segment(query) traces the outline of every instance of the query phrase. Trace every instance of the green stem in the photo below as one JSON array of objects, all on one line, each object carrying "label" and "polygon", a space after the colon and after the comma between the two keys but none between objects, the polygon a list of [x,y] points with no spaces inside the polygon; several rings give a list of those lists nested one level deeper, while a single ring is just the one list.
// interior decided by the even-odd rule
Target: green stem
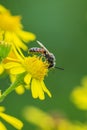
[{"label": "green stem", "polygon": [[18,76],[17,75],[16,81],[10,85],[11,86],[7,88],[6,91],[4,91],[2,95],[0,97],[0,102],[2,102],[8,94],[9,94],[17,87],[22,84],[23,84],[23,79],[24,75],[23,74]]}]

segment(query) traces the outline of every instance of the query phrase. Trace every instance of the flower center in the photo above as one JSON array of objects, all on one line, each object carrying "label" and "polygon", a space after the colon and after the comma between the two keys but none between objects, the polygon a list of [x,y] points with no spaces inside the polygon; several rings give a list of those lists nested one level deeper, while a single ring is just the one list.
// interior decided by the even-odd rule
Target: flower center
[{"label": "flower center", "polygon": [[45,75],[47,75],[48,69],[48,63],[47,62],[42,60],[42,58],[34,56],[33,57],[29,57],[25,58],[24,63],[24,67],[26,68],[27,72],[31,74],[32,77],[37,79],[42,80],[44,79]]},{"label": "flower center", "polygon": [[6,13],[4,14],[0,14],[0,28],[5,31],[14,31],[20,28],[21,27],[22,27],[20,23],[20,16],[11,16],[10,14]]}]

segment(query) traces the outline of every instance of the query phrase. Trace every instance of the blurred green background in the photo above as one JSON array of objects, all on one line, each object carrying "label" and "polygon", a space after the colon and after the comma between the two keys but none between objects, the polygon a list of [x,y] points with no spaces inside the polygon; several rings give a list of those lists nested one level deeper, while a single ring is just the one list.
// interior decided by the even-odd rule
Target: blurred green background
[{"label": "blurred green background", "polygon": [[[51,100],[47,95],[45,100],[41,101],[37,99],[33,99],[30,91],[25,91],[24,95],[20,96],[13,92],[9,95],[7,97],[1,105],[5,105],[8,114],[13,115],[24,121],[24,126],[23,130],[25,130],[29,129],[34,130],[35,128],[34,126],[26,122],[21,115],[21,110],[26,106],[33,105],[40,108],[45,111],[57,110],[65,114],[71,121],[78,120],[82,122],[85,122],[87,118],[87,114],[86,111],[84,111],[77,109],[75,105],[70,101],[70,94],[74,87],[81,84],[80,83],[80,82],[83,76],[87,75],[87,21],[87,0],[44,0],[46,1],[38,0],[0,0],[0,3],[10,10],[12,14],[17,15],[21,15],[23,19],[22,20],[22,24],[24,25],[24,29],[33,33],[36,34],[38,40],[42,42],[51,52],[53,52],[56,58],[56,62],[57,66],[65,68],[64,69],[64,71],[59,70],[55,69],[49,72],[49,76],[45,78],[45,82],[47,87],[51,92],[53,96]],[[5,83],[3,78],[0,79],[0,89],[2,89],[1,87],[5,88],[5,86],[9,85],[8,79],[6,76],[5,81]],[[14,130],[14,128],[7,124],[6,125],[9,130]],[[37,43],[33,42],[29,47],[37,46]]]}]

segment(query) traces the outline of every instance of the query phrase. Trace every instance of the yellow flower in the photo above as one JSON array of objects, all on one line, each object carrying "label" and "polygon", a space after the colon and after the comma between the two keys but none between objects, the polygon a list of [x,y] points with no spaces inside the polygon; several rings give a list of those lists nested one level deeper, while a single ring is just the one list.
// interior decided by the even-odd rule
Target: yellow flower
[{"label": "yellow flower", "polygon": [[[34,56],[30,57],[32,56],[24,57],[24,56],[22,57],[18,55],[19,59],[15,60],[17,59],[15,59],[12,61],[7,62],[4,67],[6,67],[4,68],[10,71],[8,72],[12,75],[18,75],[24,73],[24,82],[31,90],[33,98],[38,98],[42,100],[45,99],[44,91],[45,92],[50,96],[48,97],[51,97],[51,93],[49,91],[46,87],[44,83],[44,77],[47,75],[48,71],[48,63],[46,61],[42,61],[44,60],[40,57]],[[24,86],[24,84],[20,84],[23,86]],[[8,58],[9,60],[9,57]]]},{"label": "yellow flower", "polygon": [[54,112],[50,114],[50,113],[45,112],[42,110],[38,108],[31,106],[28,107],[28,106],[24,108],[22,114],[23,112],[23,116],[27,122],[32,123],[32,124],[37,126],[38,128],[38,130],[87,130],[87,122],[83,123],[82,123],[78,121],[71,122],[70,120],[64,117],[62,117],[64,116],[60,114],[62,113],[57,113],[56,111],[52,111]]},{"label": "yellow flower", "polygon": [[[4,113],[5,109],[4,107],[0,106],[0,118],[4,119],[4,120],[10,124],[17,129],[22,129],[23,125],[23,123],[18,119],[14,117]],[[0,130],[7,130],[3,123],[0,121]]]},{"label": "yellow flower", "polygon": [[74,89],[71,96],[72,98],[72,100],[76,105],[79,109],[87,110],[87,88],[82,87],[78,86],[78,87]]},{"label": "yellow flower", "polygon": [[10,12],[6,8],[1,5],[0,6],[0,40],[3,40],[9,44],[10,44],[16,48],[16,49],[20,50],[20,48],[24,49],[25,51],[27,48],[27,46],[23,43],[26,43],[30,41],[35,40],[35,36],[34,34],[29,32],[23,31],[23,27],[21,23],[21,17],[19,16],[12,16]]},{"label": "yellow flower", "polygon": [[83,78],[81,84],[82,82],[82,86],[78,86],[72,91],[71,96],[71,100],[75,103],[73,104],[77,104],[75,105],[80,109],[87,110],[87,77],[85,77]]},{"label": "yellow flower", "polygon": [[39,127],[40,130],[58,130],[56,129],[55,128],[55,123],[53,117],[49,114],[43,111],[38,108],[31,106],[29,107],[25,107],[23,111],[23,115],[26,121],[27,121]]}]

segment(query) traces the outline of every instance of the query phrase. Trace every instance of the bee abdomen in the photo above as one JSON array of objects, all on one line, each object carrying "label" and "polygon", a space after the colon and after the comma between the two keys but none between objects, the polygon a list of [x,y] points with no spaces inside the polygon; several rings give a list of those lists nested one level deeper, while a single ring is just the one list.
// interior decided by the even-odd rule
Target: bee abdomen
[{"label": "bee abdomen", "polygon": [[39,49],[36,47],[32,47],[34,48],[30,48],[29,51],[30,52],[39,52],[37,50]]},{"label": "bee abdomen", "polygon": [[36,52],[40,53],[44,53],[45,52],[43,48],[42,48],[32,47],[34,48],[30,48],[29,51],[30,52],[35,52],[38,53]]}]

